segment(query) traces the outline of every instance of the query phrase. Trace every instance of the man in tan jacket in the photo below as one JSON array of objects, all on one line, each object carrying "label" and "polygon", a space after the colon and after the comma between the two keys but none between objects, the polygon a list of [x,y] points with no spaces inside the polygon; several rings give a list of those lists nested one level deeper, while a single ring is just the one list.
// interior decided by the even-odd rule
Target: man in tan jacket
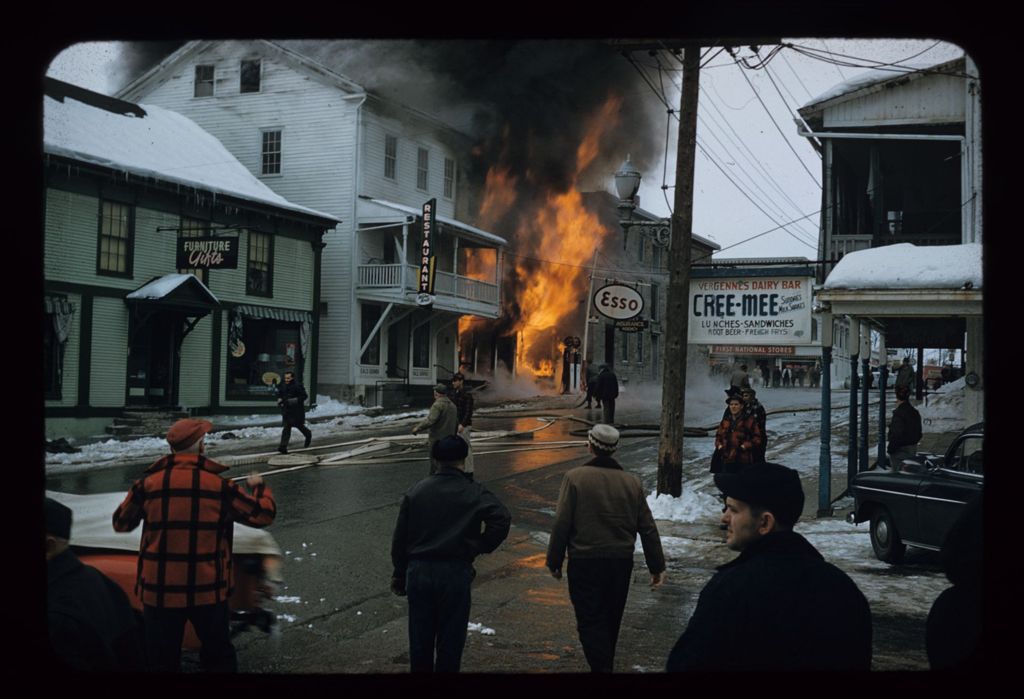
[{"label": "man in tan jacket", "polygon": [[593,672],[612,672],[616,644],[631,580],[636,537],[639,532],[647,566],[651,574],[651,590],[660,587],[664,583],[666,566],[659,535],[639,478],[625,471],[611,456],[618,447],[619,432],[609,425],[597,424],[588,432],[589,448],[594,458],[582,466],[570,470],[563,479],[545,563],[554,579],[562,579],[562,564],[568,548],[569,563],[567,570],[569,592],[577,620],[577,627],[584,653]]},{"label": "man in tan jacket", "polygon": [[444,437],[457,434],[458,425],[458,409],[447,396],[449,389],[443,384],[439,384],[434,387],[434,401],[426,418],[415,425],[412,429],[413,436],[423,430],[428,429],[428,454],[430,454],[430,474],[436,473],[440,465],[433,456],[433,447],[436,442]]}]

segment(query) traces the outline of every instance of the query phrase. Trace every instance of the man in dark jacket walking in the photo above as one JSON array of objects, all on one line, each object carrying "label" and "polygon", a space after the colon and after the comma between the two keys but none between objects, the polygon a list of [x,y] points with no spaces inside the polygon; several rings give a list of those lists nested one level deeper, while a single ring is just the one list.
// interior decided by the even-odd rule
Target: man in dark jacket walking
[{"label": "man in dark jacket walking", "polygon": [[52,498],[45,498],[46,529],[47,607],[49,639],[57,658],[73,671],[100,672],[141,671],[145,669],[141,627],[125,593],[119,586],[94,567],[83,564],[69,547],[72,523],[72,510]]},{"label": "man in dark jacket walking", "polygon": [[899,469],[901,462],[905,459],[913,459],[916,455],[916,445],[920,442],[922,435],[922,426],[920,413],[913,407],[909,401],[911,389],[907,386],[900,386],[895,389],[896,404],[889,427],[889,438],[887,448],[890,468]]},{"label": "man in dark jacket walking", "polygon": [[309,447],[312,439],[312,433],[305,425],[305,405],[308,395],[302,384],[296,381],[294,371],[284,371],[284,383],[277,385],[278,398],[277,402],[282,411],[283,427],[278,451],[283,454],[287,453],[287,449],[291,434],[292,427],[297,428],[305,437],[304,448]]},{"label": "man in dark jacket walking", "polygon": [[727,546],[741,555],[721,567],[702,590],[695,611],[668,658],[667,671],[765,671],[870,670],[872,649],[872,625],[869,603],[853,581],[837,567],[825,561],[819,552],[792,528],[802,512],[804,496],[797,471],[770,463],[753,466],[735,474],[717,474],[713,480],[727,498],[722,520],[727,526]]},{"label": "man in dark jacket walking", "polygon": [[554,578],[561,579],[563,562],[568,548],[569,561],[567,573],[569,592],[576,616],[578,633],[589,665],[593,672],[612,672],[615,649],[632,576],[635,541],[639,533],[651,581],[651,590],[660,587],[664,583],[666,565],[658,531],[638,476],[626,472],[612,456],[618,445],[619,431],[609,425],[597,424],[588,432],[589,448],[594,458],[585,464],[567,472],[562,482],[545,563]]},{"label": "man in dark jacket walking", "polygon": [[112,518],[114,531],[129,532],[143,522],[136,589],[142,603],[148,661],[153,671],[179,672],[180,654],[186,621],[191,623],[201,643],[200,664],[206,671],[233,672],[237,670],[236,654],[230,638],[230,613],[228,601],[233,591],[232,548],[234,521],[262,529],[273,522],[277,509],[271,492],[257,473],[249,476],[246,483],[251,492],[218,475],[228,467],[205,457],[204,436],[213,426],[206,420],[181,419],[169,428],[166,438],[173,452],[151,465],[143,478],[135,482]]},{"label": "man in dark jacket walking", "polygon": [[615,401],[619,393],[617,377],[611,368],[606,364],[601,364],[595,384],[594,396],[602,407],[603,424],[614,425],[615,409]]},{"label": "man in dark jacket walking", "polygon": [[391,555],[394,568],[390,589],[397,595],[408,596],[410,660],[411,672],[459,672],[466,639],[471,600],[470,586],[475,574],[472,564],[477,555],[495,550],[507,536],[510,528],[510,512],[484,485],[466,480],[461,470],[467,451],[466,442],[453,434],[434,443],[432,454],[439,464],[438,471],[417,483],[403,497],[392,541]]}]

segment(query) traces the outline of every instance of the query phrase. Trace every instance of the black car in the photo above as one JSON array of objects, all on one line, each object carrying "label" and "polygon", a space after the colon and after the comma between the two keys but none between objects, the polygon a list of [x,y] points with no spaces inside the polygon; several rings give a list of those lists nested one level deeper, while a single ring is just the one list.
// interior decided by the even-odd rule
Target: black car
[{"label": "black car", "polygon": [[858,473],[852,481],[851,488],[855,501],[854,508],[847,518],[852,523],[870,521],[870,537],[875,554],[882,562],[897,563],[901,561],[907,545],[939,551],[947,534],[968,501],[983,490],[983,443],[984,423],[978,423],[963,430],[949,446],[944,455],[919,454],[915,460],[906,460],[890,469],[871,470]]}]

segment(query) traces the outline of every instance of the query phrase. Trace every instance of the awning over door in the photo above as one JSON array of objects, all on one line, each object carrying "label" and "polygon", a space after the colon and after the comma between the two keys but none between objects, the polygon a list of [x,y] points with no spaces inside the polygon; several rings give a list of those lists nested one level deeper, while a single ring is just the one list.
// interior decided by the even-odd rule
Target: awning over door
[{"label": "awning over door", "polygon": [[203,317],[219,306],[220,302],[206,286],[198,278],[191,274],[169,274],[153,279],[125,296],[126,303],[155,311],[163,310],[180,312],[189,317]]}]

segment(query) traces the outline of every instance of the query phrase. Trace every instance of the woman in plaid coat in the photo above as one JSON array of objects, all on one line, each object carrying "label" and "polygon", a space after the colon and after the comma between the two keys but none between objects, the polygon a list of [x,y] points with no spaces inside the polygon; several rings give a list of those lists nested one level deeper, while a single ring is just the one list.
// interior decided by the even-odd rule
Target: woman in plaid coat
[{"label": "woman in plaid coat", "polygon": [[151,465],[143,478],[135,482],[113,516],[113,529],[124,533],[143,523],[135,591],[143,605],[144,630],[150,667],[156,671],[178,672],[185,623],[190,620],[201,643],[200,662],[205,671],[235,671],[237,667],[235,652],[230,640],[228,600],[233,590],[232,571],[232,548],[233,526],[236,521],[252,527],[265,527],[273,522],[277,509],[271,492],[259,475],[251,475],[246,482],[252,493],[217,475],[228,468],[204,456],[204,436],[213,426],[206,420],[183,419],[176,422],[166,434],[172,453]]}]

